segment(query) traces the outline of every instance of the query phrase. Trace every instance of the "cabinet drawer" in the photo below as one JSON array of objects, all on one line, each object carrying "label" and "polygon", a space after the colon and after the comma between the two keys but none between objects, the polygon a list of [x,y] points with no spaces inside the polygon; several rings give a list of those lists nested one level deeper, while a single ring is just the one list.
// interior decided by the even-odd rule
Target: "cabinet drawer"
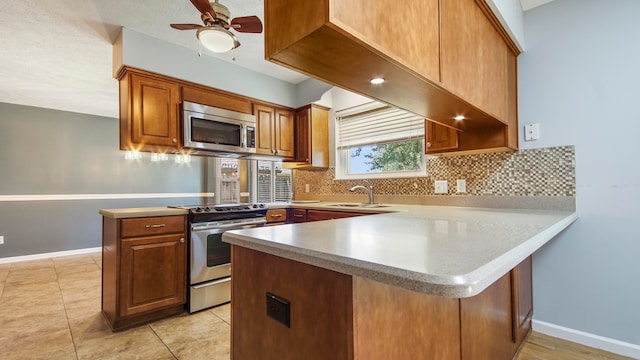
[{"label": "cabinet drawer", "polygon": [[307,210],[305,209],[289,209],[288,216],[288,222],[293,223],[307,222]]},{"label": "cabinet drawer", "polygon": [[271,209],[273,210],[268,210],[266,214],[267,223],[280,222],[285,222],[286,218],[286,209]]},{"label": "cabinet drawer", "polygon": [[130,218],[121,220],[121,237],[135,237],[184,232],[186,227],[186,221],[185,216],[163,216],[160,217]]}]

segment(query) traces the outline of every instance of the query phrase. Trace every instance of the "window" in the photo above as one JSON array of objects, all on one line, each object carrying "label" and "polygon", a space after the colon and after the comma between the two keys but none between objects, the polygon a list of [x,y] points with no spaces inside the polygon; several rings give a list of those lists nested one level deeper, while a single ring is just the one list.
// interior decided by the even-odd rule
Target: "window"
[{"label": "window", "polygon": [[215,168],[217,172],[217,176],[215,176],[215,204],[232,204],[240,202],[240,183],[239,160],[235,159],[219,158],[214,158]]},{"label": "window", "polygon": [[282,169],[282,163],[278,162],[257,160],[259,161],[252,161],[253,165],[252,168],[256,175],[255,178],[255,201],[264,203],[281,202],[289,202],[292,198],[292,184],[291,169]]},{"label": "window", "polygon": [[412,113],[376,102],[368,103],[336,112],[336,179],[407,177],[426,176],[424,149],[424,118]]}]

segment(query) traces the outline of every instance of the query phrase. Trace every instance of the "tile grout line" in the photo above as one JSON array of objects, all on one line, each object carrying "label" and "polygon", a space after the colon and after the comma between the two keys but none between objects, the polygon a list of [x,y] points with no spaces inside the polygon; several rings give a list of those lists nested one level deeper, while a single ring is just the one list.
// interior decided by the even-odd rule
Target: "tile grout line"
[{"label": "tile grout line", "polygon": [[[71,329],[70,320],[67,307],[67,304],[64,298],[63,292],[60,283],[58,273],[58,269],[55,264],[55,261],[53,261],[54,269],[56,273],[56,280],[62,301],[65,313],[65,318],[66,316],[68,330],[71,337],[71,339],[74,349],[75,356],[76,360],[79,360],[78,355],[78,351],[76,343],[76,340],[73,333]],[[97,263],[92,258],[92,260],[97,267]]]},{"label": "tile grout line", "polygon": [[151,325],[152,324],[147,324],[147,325],[154,334],[161,342],[170,353],[176,360],[179,359],[177,356],[172,350],[163,340],[161,336],[155,331]]}]

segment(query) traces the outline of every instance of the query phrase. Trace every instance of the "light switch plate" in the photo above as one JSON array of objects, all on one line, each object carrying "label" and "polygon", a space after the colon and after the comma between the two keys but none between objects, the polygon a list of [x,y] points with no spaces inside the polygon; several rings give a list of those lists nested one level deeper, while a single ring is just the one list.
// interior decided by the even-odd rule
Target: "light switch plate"
[{"label": "light switch plate", "polygon": [[4,236],[0,236],[0,245],[3,244],[4,244]]},{"label": "light switch plate", "polygon": [[436,180],[434,184],[436,194],[444,194],[448,193],[448,184],[447,180]]},{"label": "light switch plate", "polygon": [[525,134],[524,132],[525,141],[530,141],[537,140],[540,138],[540,134],[539,123],[535,123],[533,124],[529,124],[525,125]]}]

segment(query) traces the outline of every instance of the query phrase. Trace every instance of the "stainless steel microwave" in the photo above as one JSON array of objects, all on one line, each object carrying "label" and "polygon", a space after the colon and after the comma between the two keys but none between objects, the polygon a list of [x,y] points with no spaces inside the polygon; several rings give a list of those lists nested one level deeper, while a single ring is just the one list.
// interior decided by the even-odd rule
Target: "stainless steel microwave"
[{"label": "stainless steel microwave", "polygon": [[183,101],[183,120],[184,148],[192,149],[194,154],[203,154],[207,152],[218,153],[215,155],[233,156],[237,157],[255,154],[256,150],[256,120],[254,115]]}]

